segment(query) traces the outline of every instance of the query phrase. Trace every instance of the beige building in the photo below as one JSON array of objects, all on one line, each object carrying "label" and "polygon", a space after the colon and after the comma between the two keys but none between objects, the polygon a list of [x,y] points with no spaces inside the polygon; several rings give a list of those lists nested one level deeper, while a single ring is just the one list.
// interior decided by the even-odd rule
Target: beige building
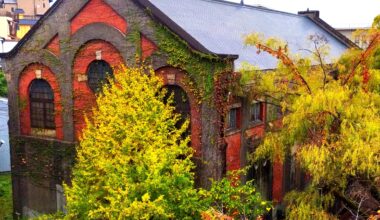
[{"label": "beige building", "polygon": [[0,12],[4,11],[9,12],[15,11],[13,10],[17,8],[17,0],[0,0]]},{"label": "beige building", "polygon": [[24,11],[24,15],[25,17],[32,16],[40,16],[44,14],[49,8],[50,7],[49,0],[17,0],[17,5],[19,9],[23,9]]},{"label": "beige building", "polygon": [[12,18],[7,16],[3,16],[1,12],[0,15],[0,38],[4,38],[5,40],[9,40],[11,39],[10,26],[10,22],[12,22]]},{"label": "beige building", "polygon": [[49,9],[50,5],[49,0],[0,0],[0,36],[8,40],[11,39],[17,40],[22,38],[31,28],[48,9]]},{"label": "beige building", "polygon": [[15,38],[15,33],[13,32],[12,34],[11,26],[13,23],[13,12],[17,7],[17,1],[15,0],[0,0],[0,37],[1,39],[10,40]]},{"label": "beige building", "polygon": [[357,45],[361,48],[363,49],[367,48],[368,44],[367,36],[368,30],[371,28],[367,27],[365,28],[338,28],[337,31],[338,31],[342,34],[348,38]]}]

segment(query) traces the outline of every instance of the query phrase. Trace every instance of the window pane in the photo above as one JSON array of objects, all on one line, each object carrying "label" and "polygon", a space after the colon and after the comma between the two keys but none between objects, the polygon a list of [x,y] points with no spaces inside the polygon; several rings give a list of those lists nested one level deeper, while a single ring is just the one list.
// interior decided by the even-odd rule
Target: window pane
[{"label": "window pane", "polygon": [[231,108],[233,109],[230,109],[227,120],[228,120],[228,127],[229,129],[233,129],[238,127],[237,124],[237,110],[239,109],[235,108]]},{"label": "window pane", "polygon": [[262,121],[261,104],[260,102],[256,103],[255,103],[251,105],[251,119],[250,117],[251,122],[258,122]]},{"label": "window pane", "polygon": [[282,117],[282,112],[281,107],[271,104],[267,104],[267,121],[273,121],[278,119]]},{"label": "window pane", "polygon": [[88,76],[88,85],[93,92],[98,92],[102,87],[104,83],[107,83],[107,78],[109,77],[113,77],[113,71],[110,65],[106,62],[102,60],[98,60],[91,62],[88,68],[87,74]]},{"label": "window pane", "polygon": [[44,129],[46,128],[53,129],[55,128],[54,105],[54,94],[49,84],[45,80],[40,79],[36,80],[33,80],[30,87],[29,91],[30,101],[30,110],[31,128],[39,128]]}]

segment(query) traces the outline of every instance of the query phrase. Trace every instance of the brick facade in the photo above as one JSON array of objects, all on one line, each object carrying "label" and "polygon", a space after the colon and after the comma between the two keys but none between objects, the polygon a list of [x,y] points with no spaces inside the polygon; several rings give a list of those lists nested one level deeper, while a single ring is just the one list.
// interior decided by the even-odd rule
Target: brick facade
[{"label": "brick facade", "polygon": [[89,88],[88,84],[87,75],[87,70],[90,63],[98,59],[105,61],[113,67],[117,67],[124,64],[123,59],[118,50],[109,43],[105,41],[99,40],[94,40],[87,43],[78,51],[74,60],[73,67],[73,89],[74,111],[74,119],[75,135],[77,139],[80,137],[81,132],[85,125],[84,119],[84,115],[89,115],[96,102],[96,97],[93,91]]},{"label": "brick facade", "polygon": [[62,112],[61,99],[61,95],[59,91],[59,86],[55,77],[55,76],[49,68],[43,65],[39,64],[31,64],[23,71],[20,77],[19,86],[19,100],[21,101],[20,118],[20,125],[21,135],[32,135],[31,129],[30,112],[29,90],[31,82],[35,79],[39,79],[40,78],[46,80],[50,85],[54,93],[55,114],[56,134],[55,138],[61,140],[63,139]]},{"label": "brick facade", "polygon": [[[30,37],[21,50],[12,57],[6,59],[5,71],[9,80],[10,132],[11,139],[18,140],[28,140],[35,137],[31,134],[30,117],[28,106],[28,89],[31,81],[36,78],[36,70],[41,70],[43,79],[47,81],[53,89],[54,93],[56,113],[55,120],[57,126],[55,139],[38,137],[39,143],[47,143],[53,141],[56,146],[61,144],[71,146],[75,145],[84,126],[83,114],[88,114],[95,103],[95,95],[87,85],[87,70],[90,63],[95,60],[103,60],[115,67],[122,64],[128,67],[136,62],[136,53],[140,50],[142,60],[149,58],[149,62],[166,85],[177,85],[186,92],[189,98],[191,111],[191,144],[195,151],[195,162],[197,166],[197,185],[206,187],[210,185],[210,178],[218,179],[224,175],[226,170],[231,171],[244,167],[247,163],[246,156],[252,147],[252,141],[262,138],[265,132],[266,126],[265,116],[266,108],[262,106],[263,120],[260,124],[249,124],[249,102],[242,100],[239,123],[241,124],[238,130],[232,133],[227,133],[224,139],[220,136],[221,126],[221,117],[212,101],[199,99],[187,84],[193,80],[189,73],[179,68],[169,65],[167,61],[167,55],[161,52],[155,34],[155,29],[148,23],[156,22],[148,13],[132,0],[65,0],[55,9],[54,13],[47,17],[40,28]],[[43,212],[49,212],[53,210],[51,203],[57,203],[57,199],[46,199],[45,203],[50,203],[49,209],[42,205],[34,206],[38,198],[33,197],[38,193],[45,192],[45,198],[54,198],[57,192],[54,188],[57,183],[55,179],[46,181],[53,186],[48,189],[38,186],[31,186],[31,180],[14,172],[13,176],[14,208],[16,212],[26,216],[30,215],[32,211]],[[273,171],[274,176],[273,197],[280,201],[282,197],[282,172],[281,165],[275,164]],[[137,45],[128,38],[130,26],[133,22],[141,32],[141,38]],[[12,159],[21,153],[17,150],[22,148],[24,153],[34,146],[13,141],[12,146]],[[69,161],[61,161],[56,165],[65,172],[65,176],[61,179],[69,180],[70,169],[66,166]],[[12,165],[14,170],[28,169],[13,160]],[[18,104],[25,102],[25,106]]]}]

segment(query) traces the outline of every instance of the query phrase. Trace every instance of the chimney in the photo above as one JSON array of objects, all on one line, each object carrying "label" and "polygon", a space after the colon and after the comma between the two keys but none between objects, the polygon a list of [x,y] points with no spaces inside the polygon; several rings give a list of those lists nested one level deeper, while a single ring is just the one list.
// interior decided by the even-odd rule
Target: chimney
[{"label": "chimney", "polygon": [[312,18],[319,18],[319,14],[321,13],[317,10],[309,10],[309,8],[305,11],[299,11],[298,14],[301,15],[305,15]]}]

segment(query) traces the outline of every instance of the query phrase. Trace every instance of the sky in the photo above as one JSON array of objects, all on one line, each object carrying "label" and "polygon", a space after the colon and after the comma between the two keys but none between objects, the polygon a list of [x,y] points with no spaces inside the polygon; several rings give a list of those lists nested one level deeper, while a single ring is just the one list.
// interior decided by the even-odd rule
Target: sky
[{"label": "sky", "polygon": [[[295,13],[309,9],[312,10],[320,10],[320,17],[327,23],[336,28],[347,28],[370,27],[374,17],[380,14],[380,0],[244,0],[245,4],[260,5],[273,9],[286,12]],[[240,2],[240,0],[228,0],[235,2]]]},{"label": "sky", "polygon": [[[320,10],[320,17],[327,23],[336,28],[363,27],[367,27],[371,26],[374,17],[380,14],[380,0],[244,0],[245,4],[259,5],[267,7],[272,9],[294,13],[308,9],[313,10]],[[230,0],[234,2],[240,2],[240,0]]]}]

